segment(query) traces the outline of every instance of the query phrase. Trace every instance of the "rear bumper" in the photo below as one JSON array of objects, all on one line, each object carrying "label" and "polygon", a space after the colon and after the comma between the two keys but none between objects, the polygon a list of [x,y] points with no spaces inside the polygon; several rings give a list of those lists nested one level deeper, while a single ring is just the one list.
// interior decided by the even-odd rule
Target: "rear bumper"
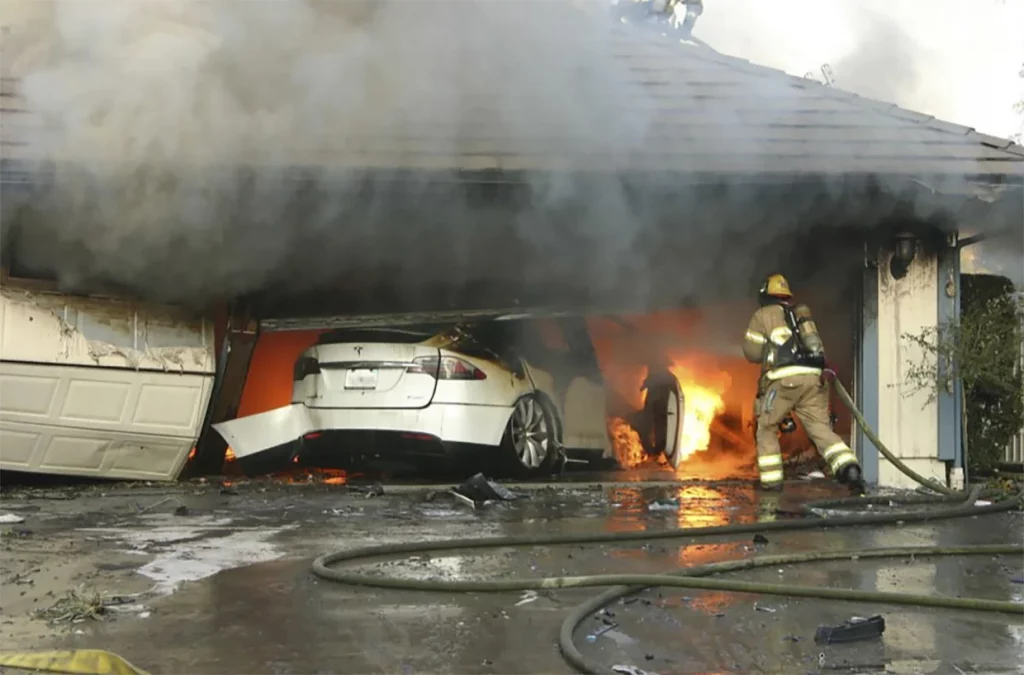
[{"label": "rear bumper", "polygon": [[[445,404],[434,404],[421,409],[364,409],[310,408],[299,403],[215,425],[214,429],[224,438],[239,459],[276,448],[290,447],[305,436],[319,432],[335,436],[334,432],[379,432],[382,438],[402,438],[401,434],[417,434],[434,438],[444,443],[495,446],[499,445],[511,412],[512,407]],[[356,440],[366,434],[344,434]]]}]

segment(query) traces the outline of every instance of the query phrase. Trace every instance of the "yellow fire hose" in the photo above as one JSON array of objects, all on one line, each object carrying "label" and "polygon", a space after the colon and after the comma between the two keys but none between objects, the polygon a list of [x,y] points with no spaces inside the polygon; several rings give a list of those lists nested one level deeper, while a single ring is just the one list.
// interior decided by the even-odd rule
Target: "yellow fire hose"
[{"label": "yellow fire hose", "polygon": [[0,652],[0,667],[12,668],[35,672],[62,673],[78,675],[148,675],[146,672],[136,667],[118,655],[102,650],[83,649],[83,650],[34,652],[25,653]]}]

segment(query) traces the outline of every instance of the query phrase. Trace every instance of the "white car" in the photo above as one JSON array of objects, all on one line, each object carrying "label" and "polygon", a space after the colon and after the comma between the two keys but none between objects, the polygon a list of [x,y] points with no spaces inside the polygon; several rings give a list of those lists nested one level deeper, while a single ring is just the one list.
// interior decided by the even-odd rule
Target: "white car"
[{"label": "white car", "polygon": [[528,476],[549,473],[563,450],[569,459],[592,460],[613,458],[606,421],[604,381],[583,319],[545,319],[541,320],[490,320],[472,324],[350,328],[327,332],[295,362],[292,405],[215,425],[246,470],[269,470],[301,457],[303,462],[326,453],[335,457],[360,457],[378,462],[416,465],[458,459],[465,453],[487,452],[508,473]]}]

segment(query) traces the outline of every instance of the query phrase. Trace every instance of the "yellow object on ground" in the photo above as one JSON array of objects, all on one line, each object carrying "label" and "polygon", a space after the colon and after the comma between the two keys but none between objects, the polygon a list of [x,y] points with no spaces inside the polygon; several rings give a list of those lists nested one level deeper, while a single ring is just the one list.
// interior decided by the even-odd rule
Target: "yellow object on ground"
[{"label": "yellow object on ground", "polygon": [[0,652],[0,666],[38,672],[59,673],[82,675],[149,675],[144,671],[137,668],[118,655],[101,650],[79,650],[32,652]]}]

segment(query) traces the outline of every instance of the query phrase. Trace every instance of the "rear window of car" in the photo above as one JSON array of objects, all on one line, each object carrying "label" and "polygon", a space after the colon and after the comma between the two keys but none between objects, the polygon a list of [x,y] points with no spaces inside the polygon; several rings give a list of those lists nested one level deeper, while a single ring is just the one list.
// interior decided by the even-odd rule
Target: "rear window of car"
[{"label": "rear window of car", "polygon": [[408,326],[361,328],[349,328],[333,330],[323,334],[317,340],[317,345],[335,344],[355,342],[373,342],[407,344],[419,343],[448,328],[445,324],[435,326]]}]

